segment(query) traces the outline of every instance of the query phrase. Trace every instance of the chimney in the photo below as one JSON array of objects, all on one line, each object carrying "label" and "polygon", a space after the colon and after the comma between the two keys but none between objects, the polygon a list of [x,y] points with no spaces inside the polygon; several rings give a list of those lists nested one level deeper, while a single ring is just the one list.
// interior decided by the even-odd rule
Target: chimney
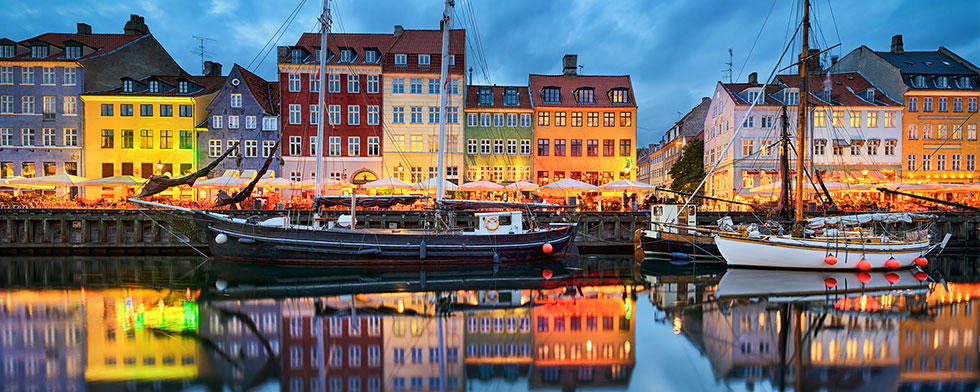
[{"label": "chimney", "polygon": [[221,70],[223,66],[219,63],[210,61],[204,61],[204,76],[222,76]]},{"label": "chimney", "polygon": [[403,33],[404,29],[402,25],[395,25],[394,28],[394,37],[398,37]]},{"label": "chimney", "polygon": [[147,25],[145,23],[143,17],[135,14],[131,14],[130,19],[124,26],[124,31],[126,35],[142,35],[149,34],[149,30]]},{"label": "chimney", "polygon": [[904,54],[903,36],[900,34],[893,36],[891,40],[891,53],[900,54]]},{"label": "chimney", "polygon": [[758,84],[758,76],[756,72],[753,72],[748,75],[748,83],[753,86],[759,85]]},{"label": "chimney", "polygon": [[566,54],[563,57],[562,65],[563,63],[563,76],[577,76],[577,54]]},{"label": "chimney", "polygon": [[83,23],[77,23],[77,34],[92,34],[92,29],[90,25]]},{"label": "chimney", "polygon": [[820,52],[820,49],[809,49],[807,55],[808,60],[807,63],[807,74],[811,76],[821,74],[821,65],[819,57],[817,54]]}]

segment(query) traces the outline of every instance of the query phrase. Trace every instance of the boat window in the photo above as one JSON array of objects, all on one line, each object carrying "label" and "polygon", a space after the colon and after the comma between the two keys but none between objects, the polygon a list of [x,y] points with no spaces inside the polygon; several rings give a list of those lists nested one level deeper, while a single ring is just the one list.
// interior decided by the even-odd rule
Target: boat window
[{"label": "boat window", "polygon": [[499,222],[499,226],[510,226],[511,224],[511,215],[507,214],[505,215],[499,215],[498,218]]}]

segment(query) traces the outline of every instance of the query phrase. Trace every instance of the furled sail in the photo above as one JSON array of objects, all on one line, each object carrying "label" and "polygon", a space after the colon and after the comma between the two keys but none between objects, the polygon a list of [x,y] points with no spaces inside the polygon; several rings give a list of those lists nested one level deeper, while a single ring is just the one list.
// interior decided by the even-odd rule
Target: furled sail
[{"label": "furled sail", "polygon": [[165,175],[155,175],[151,176],[140,194],[136,198],[142,198],[151,196],[162,192],[171,187],[182,185],[192,186],[199,177],[204,177],[232,152],[238,149],[240,143],[237,142],[219,157],[203,168],[196,172],[183,177],[173,179]]}]

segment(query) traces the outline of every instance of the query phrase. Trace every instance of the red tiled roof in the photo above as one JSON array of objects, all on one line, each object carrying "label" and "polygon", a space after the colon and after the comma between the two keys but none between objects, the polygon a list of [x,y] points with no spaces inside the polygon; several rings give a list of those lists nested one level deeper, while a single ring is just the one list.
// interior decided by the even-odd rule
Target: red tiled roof
[{"label": "red tiled roof", "polygon": [[[124,93],[122,84],[109,90],[93,92],[90,92],[82,95],[121,95],[144,96],[198,96],[214,92],[221,88],[227,79],[227,76],[192,76],[170,75],[154,75],[139,79],[139,83],[148,83],[150,79],[156,79],[173,86],[171,90],[159,93],[151,93],[146,89],[130,93]],[[187,94],[180,94],[177,87],[179,80],[187,80],[202,87],[200,90],[192,91]]]},{"label": "red tiled roof", "polygon": [[[20,61],[79,61],[107,54],[141,38],[148,37],[149,35],[103,34],[80,34],[58,33],[47,33],[19,42],[20,45],[30,48],[31,42],[39,40],[50,44],[63,50],[53,54],[54,50],[49,50],[50,56],[42,59],[31,58],[30,49],[25,53],[6,60]],[[83,56],[79,59],[75,59],[69,60],[65,59],[64,47],[68,41],[76,41],[86,46],[97,49],[94,52]]]},{"label": "red tiled roof", "polygon": [[[823,106],[829,105],[838,106],[901,106],[901,104],[891,99],[865,79],[860,73],[854,72],[836,73],[813,76],[807,78],[807,87],[811,98],[808,102]],[[800,76],[796,75],[778,75],[779,80],[788,87],[797,88],[801,86]],[[827,98],[823,93],[829,74],[832,102],[827,102]],[[874,90],[874,102],[868,101],[862,93],[870,89]]]},{"label": "red tiled roof", "polygon": [[[748,83],[721,83],[722,86],[737,105],[750,105],[749,102],[738,95],[747,89],[755,87],[756,88],[761,87],[761,85],[755,85]],[[784,89],[785,87],[778,85],[770,84],[766,86],[765,105],[781,106],[783,103],[772,97],[772,95]]]},{"label": "red tiled roof", "polygon": [[[611,76],[589,75],[570,76],[556,75],[539,75],[531,74],[529,77],[530,93],[535,107],[543,106],[550,107],[636,107],[635,98],[632,88],[630,76]],[[590,87],[595,89],[594,94],[595,104],[578,104],[573,93],[581,87]],[[608,92],[616,88],[624,88],[628,90],[629,103],[621,104],[615,104],[610,101]],[[542,90],[546,87],[559,87],[561,103],[544,103]]]},{"label": "red tiled roof", "polygon": [[[328,45],[332,55],[327,64],[340,65],[339,59],[340,47],[353,48],[358,53],[352,65],[364,65],[364,48],[375,48],[380,51],[381,59],[380,65],[398,72],[415,73],[439,73],[441,64],[441,51],[442,33],[438,30],[404,30],[397,37],[393,34],[361,33],[332,33],[328,35]],[[450,40],[449,51],[457,58],[456,67],[450,67],[450,73],[462,74],[465,67],[465,29],[450,30]],[[302,47],[312,55],[320,45],[320,33],[304,33],[294,46]],[[418,67],[417,54],[431,54],[430,67]],[[409,54],[408,64],[404,65],[394,66],[394,54]],[[316,59],[309,59],[304,63],[309,64],[316,63]]]},{"label": "red tiled roof", "polygon": [[[332,33],[328,35],[328,45],[333,56],[328,62],[328,64],[339,64],[340,47],[351,48],[357,53],[357,56],[352,64],[357,65],[365,64],[364,61],[365,57],[364,53],[366,48],[375,48],[379,50],[382,56],[396,38],[391,34],[344,33]],[[304,33],[294,46],[301,46],[311,54],[315,53],[315,49],[320,47],[320,33]],[[315,63],[317,59],[312,59],[311,63]]]},{"label": "red tiled roof", "polygon": [[[465,108],[470,109],[531,109],[531,105],[529,99],[528,88],[525,86],[484,86],[472,85],[467,87],[466,92],[466,99]],[[511,87],[517,88],[518,98],[518,105],[504,105],[504,101],[503,96],[506,89]],[[479,92],[482,87],[491,87],[493,98],[492,105],[479,105]]]},{"label": "red tiled roof", "polygon": [[272,113],[279,115],[280,109],[280,82],[269,82],[268,84],[270,105],[271,105],[273,109]]},{"label": "red tiled roof", "polygon": [[[239,65],[235,64],[233,68],[237,70],[241,75],[245,85],[266,113],[277,114],[277,105],[273,104],[271,97],[271,92],[270,83]],[[276,85],[276,91],[278,94],[278,85]]]}]

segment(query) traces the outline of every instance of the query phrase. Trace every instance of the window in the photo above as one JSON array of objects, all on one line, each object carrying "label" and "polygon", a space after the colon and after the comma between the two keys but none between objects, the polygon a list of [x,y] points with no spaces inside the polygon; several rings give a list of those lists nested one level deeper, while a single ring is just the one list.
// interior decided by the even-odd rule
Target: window
[{"label": "window", "polygon": [[419,54],[418,57],[418,66],[422,66],[426,67],[430,66],[431,62],[431,56],[428,54]]},{"label": "window", "polygon": [[855,143],[852,140],[852,144],[850,146],[850,155],[853,156],[859,156],[861,153],[861,149],[859,144]]},{"label": "window", "polygon": [[933,129],[931,124],[923,124],[922,131],[922,139],[925,140],[929,140],[933,139],[932,129]]},{"label": "window", "polygon": [[395,65],[407,65],[407,55],[405,54],[396,54],[394,55]]},{"label": "window", "polygon": [[193,149],[193,132],[189,130],[180,130],[179,133],[179,149]]},{"label": "window", "polygon": [[230,97],[230,106],[233,108],[241,108],[242,102],[242,95],[240,94],[231,94]]},{"label": "window", "polygon": [[587,114],[588,126],[591,127],[598,127],[599,125],[599,119],[598,112],[590,112]]},{"label": "window", "polygon": [[392,119],[392,123],[399,124],[405,124],[405,118],[404,107],[393,107]]},{"label": "window", "polygon": [[939,140],[946,140],[948,135],[947,134],[947,129],[948,129],[946,124],[939,124],[937,127],[937,135]]},{"label": "window", "polygon": [[914,112],[918,111],[918,98],[916,97],[909,97],[908,100],[907,106],[907,110],[910,112]]},{"label": "window", "polygon": [[288,92],[301,92],[301,75],[296,73],[289,73],[288,76]]},{"label": "window", "polygon": [[133,116],[133,105],[131,104],[121,104],[120,107],[120,115],[122,116],[126,116],[130,117]]},{"label": "window", "polygon": [[479,152],[479,141],[476,139],[467,139],[467,154],[473,155],[477,155]]},{"label": "window", "polygon": [[[331,156],[341,156],[341,137],[337,136],[332,136],[328,138],[329,145],[329,149],[328,154]],[[315,143],[315,137],[311,138]]]},{"label": "window", "polygon": [[603,156],[608,157],[615,156],[615,139],[604,139],[603,142]]},{"label": "window", "polygon": [[239,124],[240,116],[234,115],[229,115],[228,118],[228,128],[231,129],[237,129],[239,128]]},{"label": "window", "polygon": [[479,118],[478,114],[474,113],[468,113],[467,116],[467,126],[473,127],[478,126],[479,122]]},{"label": "window", "polygon": [[492,91],[490,87],[480,87],[478,94],[478,105],[485,106],[493,105],[493,96]]},{"label": "window", "polygon": [[218,129],[222,128],[223,124],[223,117],[219,115],[214,115],[212,116],[211,127],[213,129]]},{"label": "window", "polygon": [[814,155],[825,155],[826,151],[826,147],[827,141],[824,139],[818,139],[814,141]]},{"label": "window", "polygon": [[956,112],[962,112],[963,110],[963,100],[961,97],[957,97],[953,99],[953,111]]},{"label": "window", "polygon": [[274,117],[264,117],[263,120],[263,126],[262,130],[265,131],[272,131],[277,130],[278,126],[278,119]]},{"label": "window", "polygon": [[548,156],[549,154],[550,149],[549,144],[550,139],[538,139],[538,148],[537,155],[540,156]]},{"label": "window", "polygon": [[271,140],[264,140],[262,144],[262,158],[266,158],[274,154],[273,147],[274,149],[275,142]]},{"label": "window", "polygon": [[191,105],[179,105],[180,117],[191,117],[193,116],[192,107]]},{"label": "window", "polygon": [[[367,75],[367,93],[379,93],[379,75]],[[374,53],[369,51],[368,53]],[[348,88],[350,89],[350,85]]]},{"label": "window", "polygon": [[493,154],[496,155],[504,155],[505,147],[504,148],[505,140],[501,139],[494,139],[493,142]]},{"label": "window", "polygon": [[405,90],[405,79],[403,78],[393,78],[392,81],[392,94],[404,94]]},{"label": "window", "polygon": [[878,153],[879,141],[877,140],[868,140],[867,143],[867,154],[870,155],[877,155]]},{"label": "window", "polygon": [[[13,84],[13,66],[0,66],[0,84]],[[5,48],[8,46],[2,46]]]},{"label": "window", "polygon": [[289,104],[289,124],[301,124],[302,115],[301,110],[301,105],[297,104]]},{"label": "window", "polygon": [[[103,129],[101,132],[101,148],[106,149],[110,149],[114,147],[114,139],[113,130],[109,129]],[[30,130],[31,134],[33,134],[33,130]],[[27,145],[26,143],[23,145]]]},{"label": "window", "polygon": [[493,126],[498,128],[504,126],[504,115],[499,113],[497,113],[493,115]]},{"label": "window", "polygon": [[629,139],[621,139],[620,142],[620,156],[627,157],[631,156],[632,154],[631,140]]},{"label": "window", "polygon": [[967,139],[970,140],[977,140],[977,124],[967,124]]},{"label": "window", "polygon": [[135,141],[134,130],[128,129],[122,129],[121,132],[121,148],[126,149],[133,149],[135,144],[134,143]]},{"label": "window", "polygon": [[244,140],[244,152],[243,156],[247,158],[253,158],[257,156],[258,152],[258,144],[256,140]]},{"label": "window", "polygon": [[621,112],[620,115],[620,127],[630,127],[633,125],[632,122],[632,112]]},{"label": "window", "polygon": [[521,139],[520,142],[520,152],[518,152],[522,155],[530,155],[531,153],[531,143],[530,139]]},{"label": "window", "polygon": [[554,156],[565,156],[566,154],[566,140],[564,139],[555,139],[554,144]]},{"label": "window", "polygon": [[951,165],[950,170],[954,171],[958,171],[961,170],[961,158],[960,154],[952,154],[950,158],[950,161]]},{"label": "window", "polygon": [[411,107],[410,110],[410,122],[413,124],[420,124],[423,122],[422,115],[422,107]]},{"label": "window", "polygon": [[844,125],[843,122],[843,112],[841,111],[832,111],[832,126],[837,127],[841,127]]},{"label": "window", "polygon": [[560,88],[556,87],[545,87],[542,91],[543,95],[543,99],[544,103],[550,103],[557,104],[561,103],[560,96]]},{"label": "window", "polygon": [[449,89],[448,94],[451,95],[459,95],[459,79],[451,78],[450,81]]},{"label": "window", "polygon": [[598,139],[591,139],[587,140],[587,156],[594,157],[595,157],[599,156],[598,151]]},{"label": "window", "polygon": [[413,94],[422,94],[422,78],[410,78],[410,93]]},{"label": "window", "polygon": [[861,120],[860,111],[850,111],[849,114],[850,122],[850,126],[854,128],[857,128],[861,126]]},{"label": "window", "polygon": [[957,140],[962,140],[962,125],[960,124],[953,124],[952,129],[952,131],[950,135],[950,139]]},{"label": "window", "polygon": [[490,155],[492,150],[491,147],[491,140],[489,139],[482,139],[480,142],[481,148],[480,153],[483,155]]},{"label": "window", "polygon": [[66,96],[62,99],[64,100],[63,105],[63,113],[67,115],[71,115],[76,114],[76,96]]},{"label": "window", "polygon": [[22,108],[21,113],[26,114],[31,114],[35,113],[34,104],[36,99],[32,96],[22,96]]},{"label": "window", "polygon": [[594,88],[579,88],[576,92],[577,103],[582,104],[595,104],[594,95]]},{"label": "window", "polygon": [[9,95],[0,96],[0,114],[10,114],[14,113],[13,96]]},{"label": "window", "polygon": [[507,141],[507,154],[510,155],[517,155],[518,149],[517,144],[517,140],[515,139],[510,139],[508,140]]},{"label": "window", "polygon": [[433,124],[438,124],[440,120],[439,117],[439,108],[437,107],[429,107],[428,110],[428,123]]},{"label": "window", "polygon": [[938,154],[936,157],[936,170],[941,171],[945,171],[946,169],[946,155],[944,154]]},{"label": "window", "polygon": [[42,146],[56,146],[56,133],[55,129],[48,128],[44,128],[42,131]]},{"label": "window", "polygon": [[56,84],[55,75],[55,67],[42,67],[42,85],[52,85]]},{"label": "window", "polygon": [[550,125],[550,113],[548,112],[540,111],[542,112],[538,112],[538,126],[546,126]]},{"label": "window", "polygon": [[968,98],[968,111],[971,112],[976,112],[978,104],[977,105],[978,99],[975,97],[971,97],[973,98]]},{"label": "window", "polygon": [[153,149],[153,130],[140,130],[140,149]]},{"label": "window", "polygon": [[[379,107],[376,105],[369,105],[367,108],[367,125],[378,125],[379,121]],[[359,125],[359,106],[353,105],[349,107],[349,125]],[[351,119],[351,113],[356,113],[356,119]]]},{"label": "window", "polygon": [[743,148],[742,155],[745,156],[749,156],[753,154],[754,152],[754,140],[752,139],[743,139]]},{"label": "window", "polygon": [[[359,105],[348,105],[348,125],[360,125],[360,114]],[[333,107],[336,106],[337,111],[336,116],[337,124],[339,124],[340,116],[339,109],[340,109],[339,105],[332,105],[329,107],[333,110]],[[331,110],[331,121],[334,121],[335,113]]]},{"label": "window", "polygon": [[160,130],[160,149],[173,149],[173,130]]},{"label": "window", "polygon": [[938,111],[941,112],[946,112],[948,108],[947,106],[948,102],[948,98],[944,97],[940,97],[938,100]]},{"label": "window", "polygon": [[302,140],[301,136],[289,136],[289,156],[298,156],[302,155],[301,140]]},{"label": "window", "polygon": [[160,107],[160,111],[159,115],[162,117],[171,117],[173,116],[172,105],[170,104],[161,104]]},{"label": "window", "polygon": [[339,93],[341,84],[340,79],[340,74],[329,74],[328,77],[328,93]]},{"label": "window", "polygon": [[933,98],[931,97],[924,97],[923,100],[923,111],[927,112],[931,112],[932,110]]},{"label": "window", "polygon": [[22,74],[21,84],[34,84],[34,68],[30,66],[26,66],[22,67],[21,66]]},{"label": "window", "polygon": [[447,107],[447,114],[446,123],[449,124],[459,124],[458,114],[459,108],[457,107]]},{"label": "window", "polygon": [[45,96],[41,98],[43,99],[42,110],[45,120],[54,120],[56,113],[56,104],[55,97],[51,96]]},{"label": "window", "polygon": [[974,154],[968,154],[966,157],[966,165],[965,170],[969,171],[973,171],[976,170],[976,165],[975,163],[976,159],[976,155]]},{"label": "window", "polygon": [[360,137],[352,136],[348,138],[348,156],[360,156]]},{"label": "window", "polygon": [[812,124],[816,127],[824,127],[825,125],[825,118],[826,112],[822,111],[817,110],[819,111],[814,111],[813,116],[813,120],[814,124]]},{"label": "window", "polygon": [[928,171],[932,170],[931,167],[931,155],[927,154],[923,154],[922,157],[922,170]]},{"label": "window", "polygon": [[439,79],[435,78],[429,78],[428,81],[428,93],[431,94],[440,94],[440,86]]},{"label": "window", "polygon": [[913,171],[917,170],[917,166],[916,161],[917,155],[913,154],[909,154],[907,158],[907,170],[909,171]]},{"label": "window", "polygon": [[[0,146],[13,146],[13,128],[0,128]],[[0,177],[0,178],[4,178],[8,176],[4,175]]]},{"label": "window", "polygon": [[571,115],[572,120],[571,121],[571,126],[574,127],[581,127],[583,123],[582,121],[583,117],[583,116],[582,112],[572,112]]}]

